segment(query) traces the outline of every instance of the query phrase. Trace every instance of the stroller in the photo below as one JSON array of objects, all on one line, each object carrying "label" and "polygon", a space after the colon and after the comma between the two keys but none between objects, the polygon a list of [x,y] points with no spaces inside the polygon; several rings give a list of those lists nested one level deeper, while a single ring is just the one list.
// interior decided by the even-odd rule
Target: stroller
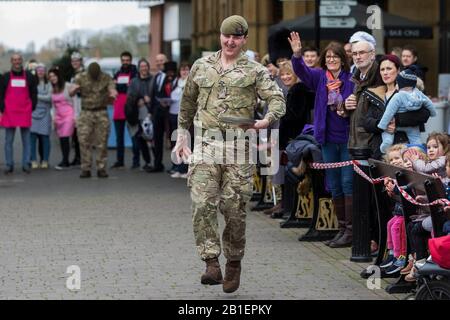
[{"label": "stroller", "polygon": [[429,247],[431,255],[429,259],[418,261],[414,264],[417,270],[417,276],[418,288],[415,295],[415,300],[450,300],[450,235],[429,240]]}]

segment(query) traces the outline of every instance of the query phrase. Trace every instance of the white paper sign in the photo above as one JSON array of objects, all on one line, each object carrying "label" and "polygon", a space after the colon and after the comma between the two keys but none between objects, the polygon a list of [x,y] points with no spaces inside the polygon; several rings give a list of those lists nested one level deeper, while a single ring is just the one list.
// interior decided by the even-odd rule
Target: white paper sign
[{"label": "white paper sign", "polygon": [[320,7],[320,16],[349,16],[351,10],[350,6],[346,5],[330,5],[326,6],[322,5]]},{"label": "white paper sign", "polygon": [[128,76],[119,76],[117,80],[117,83],[120,84],[128,84],[130,79],[130,77]]},{"label": "white paper sign", "polygon": [[12,79],[11,82],[11,87],[16,87],[21,88],[26,87],[26,81],[23,79]]},{"label": "white paper sign", "polygon": [[352,17],[337,17],[339,18],[333,17],[321,17],[320,20],[321,27],[326,28],[355,28],[355,27],[357,23],[356,19]]}]

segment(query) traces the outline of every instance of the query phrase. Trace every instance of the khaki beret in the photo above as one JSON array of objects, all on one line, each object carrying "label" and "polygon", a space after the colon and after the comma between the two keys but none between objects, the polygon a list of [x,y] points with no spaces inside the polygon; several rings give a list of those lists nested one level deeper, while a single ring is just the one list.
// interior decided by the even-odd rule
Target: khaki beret
[{"label": "khaki beret", "polygon": [[227,35],[247,35],[248,31],[248,24],[246,20],[241,16],[237,15],[233,15],[223,20],[220,30],[221,33]]}]

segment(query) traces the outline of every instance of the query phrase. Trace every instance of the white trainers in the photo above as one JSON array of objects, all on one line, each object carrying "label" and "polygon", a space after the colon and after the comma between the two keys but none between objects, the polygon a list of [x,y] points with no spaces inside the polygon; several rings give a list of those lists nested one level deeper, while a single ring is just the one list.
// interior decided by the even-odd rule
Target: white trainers
[{"label": "white trainers", "polygon": [[39,168],[39,164],[35,161],[32,161],[31,164],[31,168],[34,169],[38,169]]},{"label": "white trainers", "polygon": [[178,172],[174,172],[176,173],[171,174],[171,178],[181,178],[181,174]]},{"label": "white trainers", "polygon": [[187,179],[188,175],[187,173],[183,173],[185,174],[180,174],[180,178],[185,179]]}]

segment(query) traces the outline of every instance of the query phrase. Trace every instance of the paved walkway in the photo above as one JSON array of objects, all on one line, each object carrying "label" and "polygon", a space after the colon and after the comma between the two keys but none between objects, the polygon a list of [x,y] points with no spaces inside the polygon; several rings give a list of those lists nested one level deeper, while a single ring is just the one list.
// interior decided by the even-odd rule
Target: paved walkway
[{"label": "paved walkway", "polygon": [[[170,178],[166,173],[152,174],[132,170],[110,171],[111,177],[106,180],[93,179],[83,180],[78,178],[79,171],[75,169],[61,172],[53,170],[35,170],[30,176],[18,171],[12,176],[0,176],[0,299],[395,299],[403,296],[390,296],[383,290],[369,290],[358,274],[364,266],[349,262],[350,249],[331,249],[320,243],[299,243],[296,238],[306,229],[280,229],[277,221],[255,212],[248,213],[247,247],[243,265],[242,286],[236,293],[229,295],[223,293],[220,286],[205,287],[198,282],[205,265],[196,256],[191,224],[190,200],[185,180]],[[81,268],[81,290],[71,291],[66,288],[67,268],[75,264]],[[0,166],[4,169],[3,150],[4,134],[0,130]],[[60,155],[59,146],[54,142],[52,164],[57,163]],[[114,159],[111,151],[110,163]]]}]

